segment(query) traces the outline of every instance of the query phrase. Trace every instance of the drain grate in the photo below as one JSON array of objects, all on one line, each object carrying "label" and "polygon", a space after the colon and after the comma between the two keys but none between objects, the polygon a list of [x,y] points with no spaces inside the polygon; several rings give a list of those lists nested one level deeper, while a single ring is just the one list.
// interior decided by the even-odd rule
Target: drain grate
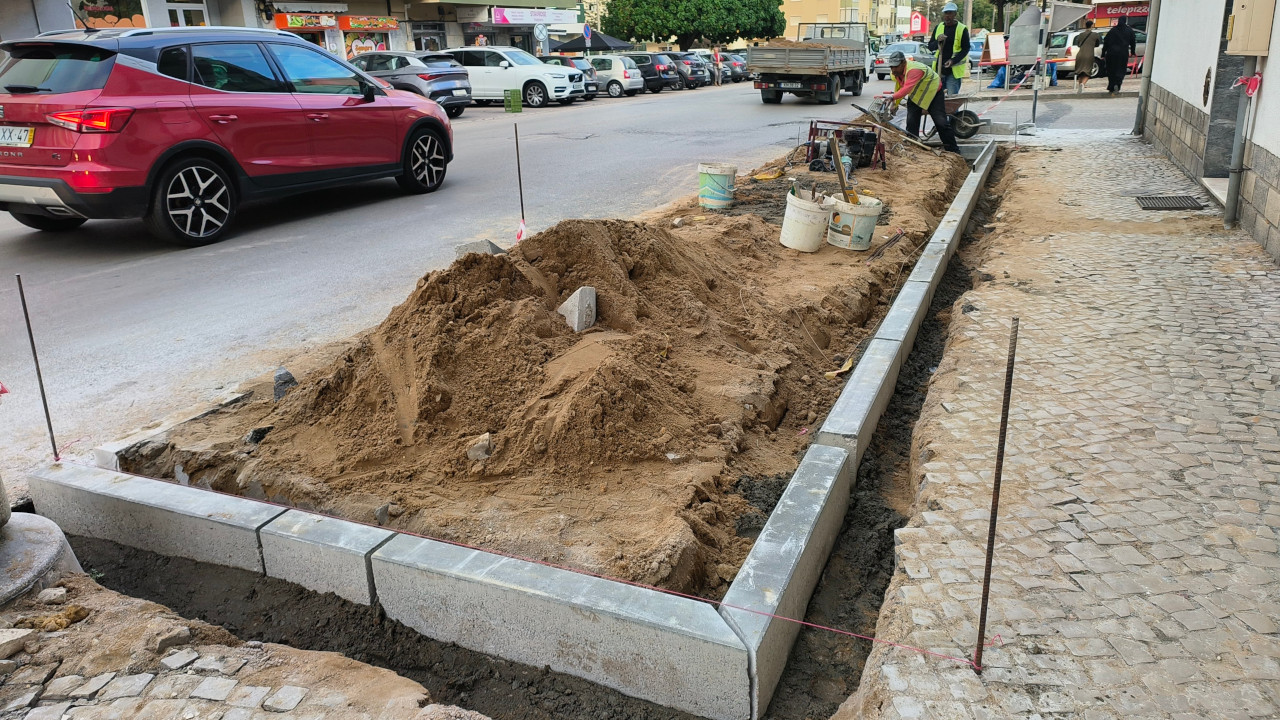
[{"label": "drain grate", "polygon": [[1204,207],[1195,197],[1186,195],[1140,195],[1135,198],[1141,208],[1147,210],[1177,210],[1186,209],[1199,210]]}]

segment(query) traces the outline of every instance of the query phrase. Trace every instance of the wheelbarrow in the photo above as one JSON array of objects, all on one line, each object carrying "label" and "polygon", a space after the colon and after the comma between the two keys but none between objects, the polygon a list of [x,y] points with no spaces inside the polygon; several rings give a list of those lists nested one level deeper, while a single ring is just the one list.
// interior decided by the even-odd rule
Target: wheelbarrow
[{"label": "wheelbarrow", "polygon": [[[954,135],[959,139],[967,139],[973,137],[984,124],[977,114],[967,108],[969,96],[944,97],[945,111],[949,117]],[[930,128],[924,139],[928,140],[936,135],[936,126]]]}]

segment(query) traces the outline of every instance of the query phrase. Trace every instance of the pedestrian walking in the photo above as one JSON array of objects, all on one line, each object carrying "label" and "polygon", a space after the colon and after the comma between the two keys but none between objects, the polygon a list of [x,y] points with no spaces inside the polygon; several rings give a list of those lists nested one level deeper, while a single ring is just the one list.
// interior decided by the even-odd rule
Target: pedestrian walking
[{"label": "pedestrian walking", "polygon": [[1108,74],[1108,91],[1113,97],[1120,91],[1123,80],[1128,72],[1128,64],[1129,58],[1136,55],[1136,33],[1128,26],[1126,17],[1120,17],[1116,25],[1109,30],[1103,41],[1103,56]]},{"label": "pedestrian walking", "polygon": [[943,22],[936,27],[928,43],[929,50],[935,53],[934,71],[941,77],[945,94],[952,96],[959,94],[963,78],[969,77],[969,53],[971,48],[969,28],[957,20],[958,6],[953,2],[948,2],[943,8]]},{"label": "pedestrian walking", "polygon": [[714,46],[712,52],[714,68],[714,84],[718,86],[722,85],[722,56],[719,46]]},{"label": "pedestrian walking", "polygon": [[1077,94],[1082,93],[1086,87],[1094,69],[1096,50],[1103,36],[1093,30],[1095,22],[1089,19],[1086,23],[1086,29],[1076,37],[1075,44],[1077,48],[1074,63],[1075,89]]},{"label": "pedestrian walking", "polygon": [[896,93],[881,96],[891,98],[893,110],[905,99],[907,103],[907,133],[918,138],[923,113],[927,113],[933,121],[944,148],[948,151],[959,154],[959,149],[946,112],[941,87],[941,78],[932,68],[915,61],[907,61],[903,52],[893,51],[886,61],[894,77]]}]

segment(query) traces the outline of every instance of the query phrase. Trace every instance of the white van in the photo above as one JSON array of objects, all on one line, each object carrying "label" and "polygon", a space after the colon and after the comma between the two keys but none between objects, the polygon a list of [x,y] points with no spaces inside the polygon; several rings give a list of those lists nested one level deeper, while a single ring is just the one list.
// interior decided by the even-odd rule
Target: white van
[{"label": "white van", "polygon": [[521,49],[507,46],[470,46],[445,50],[454,57],[468,70],[472,89],[472,97],[478,106],[504,100],[504,90],[513,89],[520,91],[524,105],[533,108],[543,107],[552,99],[566,105],[585,95],[583,72],[576,69],[547,64]]},{"label": "white van", "polygon": [[588,58],[597,71],[599,82],[610,97],[634,96],[644,89],[644,79],[642,74],[634,60],[628,57],[615,55],[600,55]]}]

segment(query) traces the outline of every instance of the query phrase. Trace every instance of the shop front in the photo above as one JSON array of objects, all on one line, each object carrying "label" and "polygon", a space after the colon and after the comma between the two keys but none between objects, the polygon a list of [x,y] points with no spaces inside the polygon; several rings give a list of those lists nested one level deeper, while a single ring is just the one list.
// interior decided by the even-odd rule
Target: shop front
[{"label": "shop front", "polygon": [[365,52],[392,50],[391,34],[399,32],[399,23],[396,18],[384,16],[368,16],[344,15],[338,17],[339,28],[343,34],[343,46],[348,59]]},{"label": "shop front", "polygon": [[1109,27],[1115,25],[1119,18],[1127,18],[1127,24],[1136,29],[1145,31],[1150,8],[1150,2],[1096,2],[1095,7],[1087,17],[1094,20],[1097,27]]},{"label": "shop front", "polygon": [[299,36],[314,44],[331,52],[335,52],[337,47],[338,20],[336,15],[328,14],[296,13],[275,13],[274,20],[276,28],[290,32]]}]

